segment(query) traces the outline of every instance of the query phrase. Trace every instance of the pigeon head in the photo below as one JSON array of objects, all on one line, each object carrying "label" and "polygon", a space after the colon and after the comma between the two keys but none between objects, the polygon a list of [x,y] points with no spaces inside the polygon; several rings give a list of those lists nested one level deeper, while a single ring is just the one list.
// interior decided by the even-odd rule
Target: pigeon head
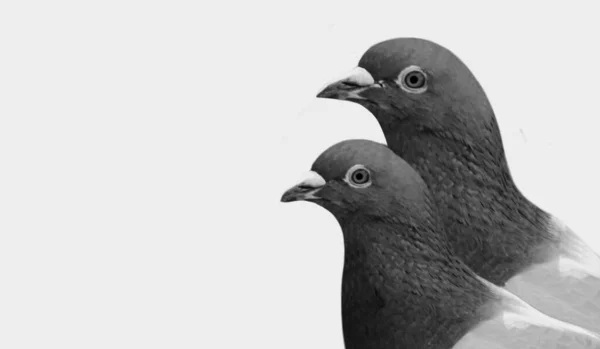
[{"label": "pigeon head", "polygon": [[395,137],[413,137],[415,132],[442,132],[475,144],[482,138],[490,137],[489,125],[495,123],[493,111],[482,88],[472,73],[462,61],[446,48],[427,40],[414,38],[397,38],[381,42],[373,46],[362,56],[357,67],[344,78],[327,86],[319,93],[317,97],[351,101],[362,105],[375,115],[387,136],[393,131]]},{"label": "pigeon head", "polygon": [[347,77],[326,86],[317,97],[352,101],[367,108],[378,120],[390,149],[409,163],[421,176],[433,194],[454,252],[480,275],[499,285],[503,284],[527,265],[546,260],[545,248],[536,248],[553,240],[545,230],[548,215],[524,197],[514,183],[508,167],[500,133],[493,110],[482,88],[466,65],[448,49],[427,40],[412,38],[399,38],[381,42],[369,48],[360,60],[358,65]]},{"label": "pigeon head", "polygon": [[[396,219],[398,215],[410,216],[426,216],[432,209],[425,183],[411,166],[382,144],[366,140],[347,140],[333,145],[322,153],[313,164],[305,179],[285,192],[281,198],[281,202],[304,201],[313,202],[327,209],[341,222],[359,218]],[[402,212],[397,211],[398,206],[403,208]]]},{"label": "pigeon head", "polygon": [[334,145],[322,153],[313,164],[310,176],[284,193],[281,200],[287,202],[302,200],[313,202],[325,208],[335,216],[341,226],[344,238],[344,266],[342,286],[342,319],[346,348],[430,348],[449,347],[463,336],[474,324],[490,315],[488,304],[494,297],[486,286],[451,252],[449,242],[441,225],[427,186],[418,174],[410,165],[384,145],[366,140],[347,140]]}]

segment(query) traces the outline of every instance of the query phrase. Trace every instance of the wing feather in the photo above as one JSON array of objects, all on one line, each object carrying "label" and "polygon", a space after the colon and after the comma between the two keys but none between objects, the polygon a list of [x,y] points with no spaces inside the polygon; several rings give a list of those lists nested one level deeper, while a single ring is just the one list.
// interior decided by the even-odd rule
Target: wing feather
[{"label": "wing feather", "polygon": [[554,318],[577,325],[600,334],[600,257],[592,250],[572,231],[558,219],[554,218],[549,225],[550,229],[561,238],[562,245],[553,259],[545,263],[532,266],[509,280],[505,285],[506,289],[540,311]]},{"label": "wing feather", "polygon": [[600,349],[600,337],[582,328],[553,319],[534,310],[538,315],[533,316],[524,312],[504,311],[493,318],[483,322],[469,332],[455,345],[452,349],[525,349]]}]

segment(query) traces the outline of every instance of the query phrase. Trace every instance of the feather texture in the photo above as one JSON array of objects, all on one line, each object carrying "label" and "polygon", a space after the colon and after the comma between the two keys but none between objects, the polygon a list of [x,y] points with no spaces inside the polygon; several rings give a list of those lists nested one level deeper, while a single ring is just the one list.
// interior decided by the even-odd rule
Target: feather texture
[{"label": "feather texture", "polygon": [[[514,183],[507,164],[501,136],[494,112],[483,89],[473,74],[462,61],[447,49],[430,41],[414,38],[399,38],[381,42],[371,47],[359,61],[361,82],[370,81],[367,74],[377,83],[357,87],[345,83],[345,79],[330,84],[319,93],[319,97],[352,101],[365,107],[375,116],[384,132],[388,146],[417,170],[430,189],[439,208],[442,221],[455,254],[480,276],[496,285],[505,287],[543,312],[564,321],[568,321],[600,333],[600,264],[598,256],[573,232],[557,219],[528,200]],[[406,81],[399,79],[404,71],[416,67],[424,74],[426,85],[418,90],[407,88]]]}]

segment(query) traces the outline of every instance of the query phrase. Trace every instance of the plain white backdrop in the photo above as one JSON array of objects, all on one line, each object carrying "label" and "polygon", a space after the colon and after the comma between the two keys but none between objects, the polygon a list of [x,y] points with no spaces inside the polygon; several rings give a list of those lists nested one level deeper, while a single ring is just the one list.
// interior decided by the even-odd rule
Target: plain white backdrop
[{"label": "plain white backdrop", "polygon": [[323,85],[356,65],[363,52],[375,42],[398,36],[416,36],[433,40],[451,49],[473,70],[489,96],[499,121],[514,178],[523,192],[537,204],[562,218],[600,252],[600,230],[597,226],[600,168],[597,163],[600,79],[597,10],[592,2],[571,1],[560,6],[542,2],[489,3],[304,1],[291,4],[261,1],[211,4],[209,8],[193,1],[11,2],[0,4],[0,348],[343,348],[340,309],[340,287],[343,256],[342,235],[334,219],[323,209],[307,203],[279,204],[280,196],[328,145],[349,138],[384,140],[373,116],[356,104],[313,98]]}]

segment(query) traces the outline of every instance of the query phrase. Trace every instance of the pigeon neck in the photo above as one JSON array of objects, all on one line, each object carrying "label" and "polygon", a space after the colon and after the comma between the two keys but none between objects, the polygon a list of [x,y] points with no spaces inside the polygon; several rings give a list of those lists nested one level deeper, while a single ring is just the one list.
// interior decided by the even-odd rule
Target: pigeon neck
[{"label": "pigeon neck", "polygon": [[513,182],[507,164],[497,123],[493,119],[486,129],[486,137],[478,139],[469,139],[457,133],[424,127],[399,127],[385,131],[388,145],[417,170],[430,188],[435,197],[454,252],[479,275],[499,285],[503,285],[507,280],[531,264],[542,262],[547,258],[545,246],[555,243],[546,228],[549,216],[524,197]]},{"label": "pigeon neck", "polygon": [[475,324],[489,315],[489,301],[495,297],[459,259],[451,255],[442,234],[437,234],[433,231],[424,231],[409,224],[381,222],[362,222],[358,218],[351,224],[343,224],[345,248],[345,258],[342,291],[342,311],[345,343],[348,349],[374,347],[385,349],[403,347],[426,348],[451,347],[447,343],[455,343]]}]

